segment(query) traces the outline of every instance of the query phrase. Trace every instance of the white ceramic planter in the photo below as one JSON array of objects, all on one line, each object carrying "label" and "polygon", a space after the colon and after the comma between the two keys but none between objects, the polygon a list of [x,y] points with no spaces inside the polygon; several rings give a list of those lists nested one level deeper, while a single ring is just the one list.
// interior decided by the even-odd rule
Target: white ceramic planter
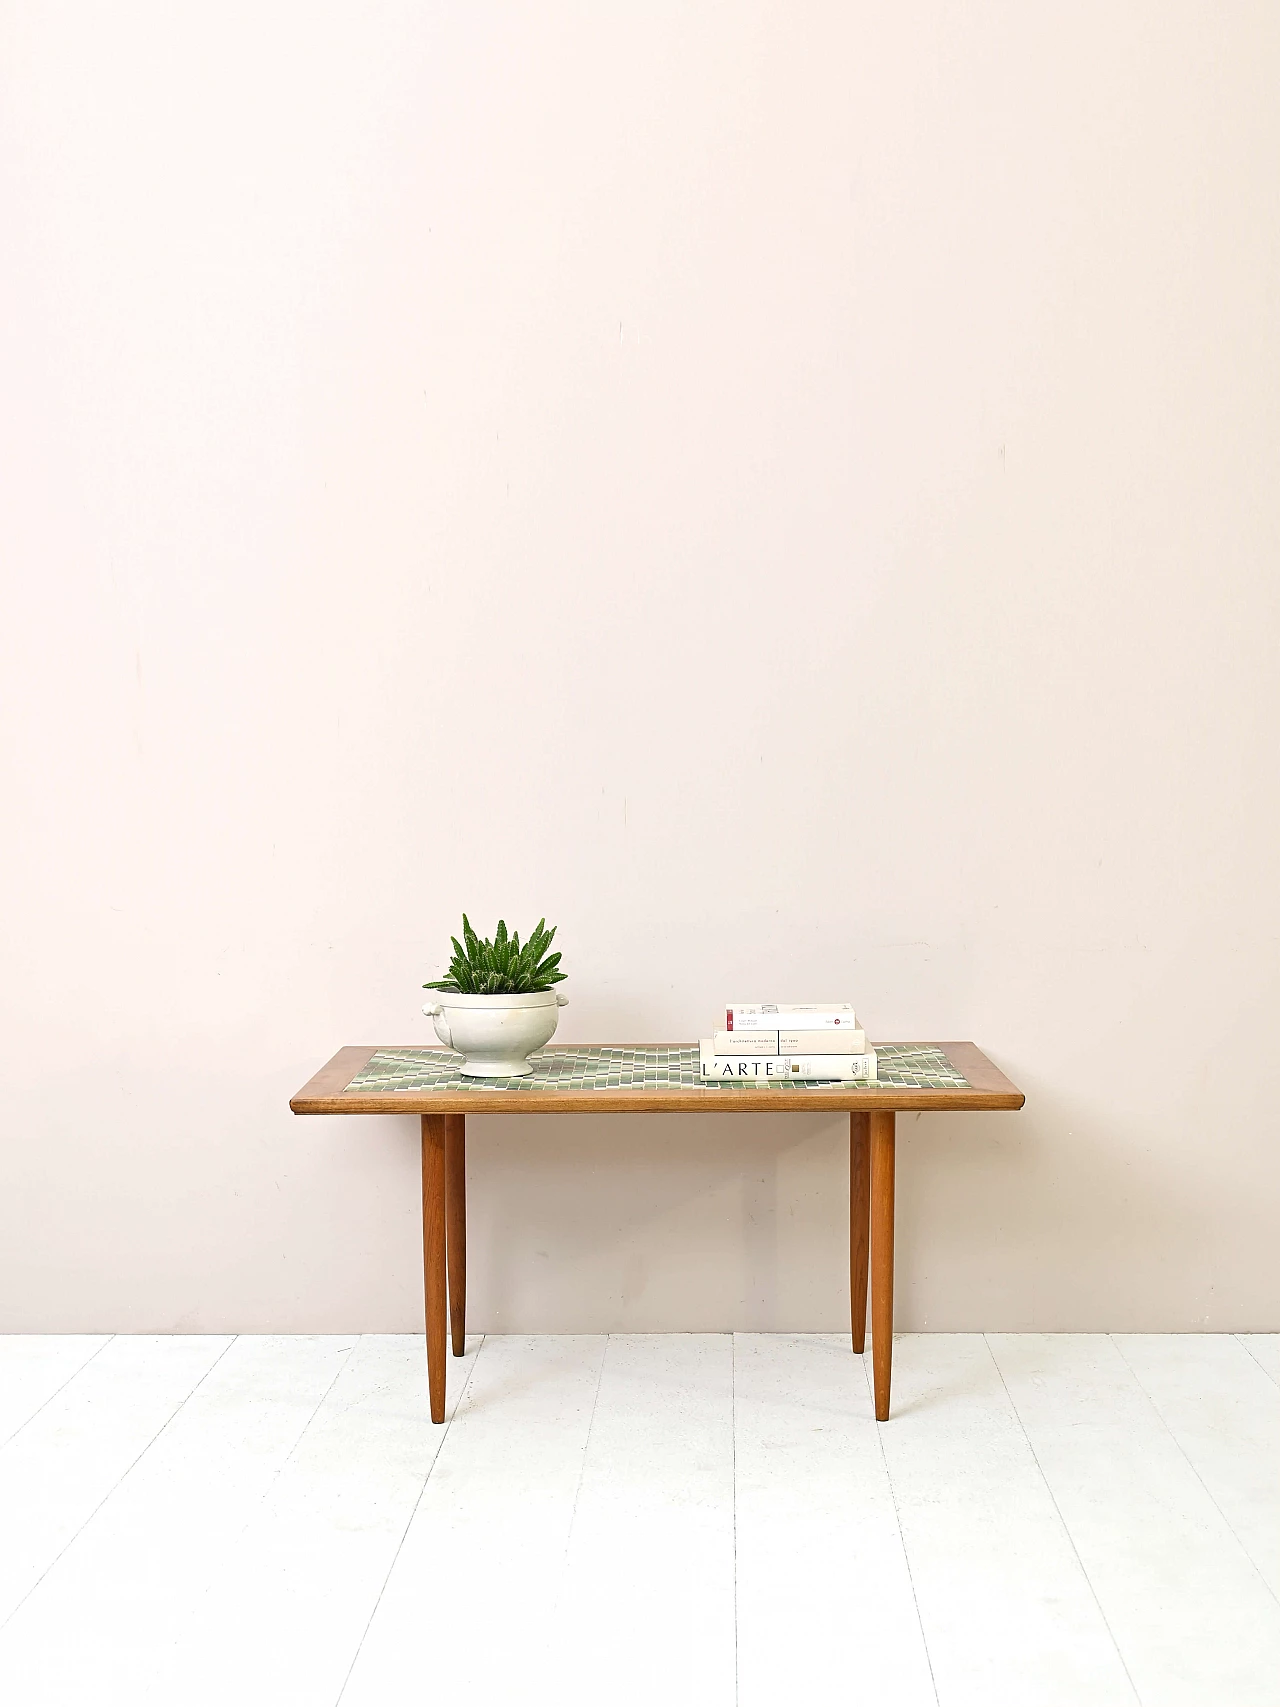
[{"label": "white ceramic planter", "polygon": [[533,1071],[527,1055],[548,1043],[557,1026],[559,1008],[567,1004],[567,998],[552,990],[521,994],[471,995],[440,992],[436,1003],[423,1005],[423,1014],[432,1019],[440,1042],[464,1055],[461,1074],[479,1077],[525,1077]]}]

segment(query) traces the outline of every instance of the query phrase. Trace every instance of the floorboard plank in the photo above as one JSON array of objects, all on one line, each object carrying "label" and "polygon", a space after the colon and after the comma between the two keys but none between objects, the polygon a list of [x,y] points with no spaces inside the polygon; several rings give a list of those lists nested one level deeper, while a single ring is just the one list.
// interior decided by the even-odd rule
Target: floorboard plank
[{"label": "floorboard plank", "polygon": [[[209,1595],[224,1575],[236,1541],[273,1485],[356,1344],[353,1337],[240,1337],[229,1348],[18,1613],[0,1640],[0,1699],[21,1701],[24,1707],[61,1707],[78,1700],[104,1704],[191,1700],[219,1642],[239,1645],[236,1633],[208,1627]],[[168,1341],[160,1351],[176,1371],[184,1362],[183,1342]],[[208,1359],[216,1349],[202,1340]]]},{"label": "floorboard plank", "polygon": [[1114,1335],[1113,1342],[1278,1601],[1280,1595],[1280,1390],[1232,1335]]},{"label": "floorboard plank", "polygon": [[0,1449],[108,1343],[109,1335],[10,1335],[0,1335]]},{"label": "floorboard plank", "polygon": [[546,1678],[548,1630],[564,1558],[606,1343],[605,1336],[486,1336],[341,1697],[342,1707],[376,1707],[419,1696],[481,1703],[536,1700]]},{"label": "floorboard plank", "polygon": [[1276,1707],[1280,1700],[1280,1610],[1246,1553],[1117,1349],[1105,1335],[990,1335],[991,1348],[1145,1707]]},{"label": "floorboard plank", "polygon": [[880,1432],[941,1707],[1134,1707],[1134,1691],[983,1337],[969,1334],[903,1335],[895,1341],[893,1414]]},{"label": "floorboard plank", "polygon": [[[184,1707],[221,1707],[228,1701],[286,1707],[332,1704],[340,1693],[446,1431],[430,1423],[424,1350],[420,1335],[362,1337],[252,1519],[232,1544],[200,1621],[209,1662],[188,1682]],[[467,1382],[480,1342],[472,1338],[465,1358],[450,1361],[450,1412]],[[236,1631],[234,1646],[218,1640],[225,1630]]]},{"label": "floorboard plank", "polygon": [[893,1703],[895,1707],[933,1707],[935,1693],[862,1359],[852,1354],[847,1337],[739,1334],[735,1336],[734,1380],[739,1707],[776,1707],[780,1702],[830,1703],[848,1698],[853,1678],[866,1699]]},{"label": "floorboard plank", "polygon": [[1280,1386],[1280,1333],[1263,1334],[1256,1333],[1234,1336],[1276,1383]]},{"label": "floorboard plank", "polygon": [[119,1336],[92,1358],[74,1379],[0,1449],[0,1511],[3,1515],[3,1544],[0,1548],[0,1630],[13,1616],[21,1603],[183,1404],[231,1342],[226,1337]]},{"label": "floorboard plank", "polygon": [[610,1336],[552,1630],[554,1643],[551,1671],[566,1707],[598,1707],[604,1686],[611,1707],[732,1707],[735,1689],[733,1409],[732,1336],[679,1334]]}]

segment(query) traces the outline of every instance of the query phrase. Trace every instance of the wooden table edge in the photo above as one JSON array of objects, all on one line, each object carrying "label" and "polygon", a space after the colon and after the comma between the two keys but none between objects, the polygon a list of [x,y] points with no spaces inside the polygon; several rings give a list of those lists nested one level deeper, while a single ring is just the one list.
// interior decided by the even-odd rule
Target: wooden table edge
[{"label": "wooden table edge", "polygon": [[[639,1087],[612,1091],[486,1090],[482,1086],[454,1091],[401,1090],[347,1094],[345,1088],[378,1050],[423,1046],[360,1045],[343,1047],[290,1100],[290,1110],[299,1115],[462,1113],[492,1114],[691,1113],[752,1113],[888,1111],[905,1112],[935,1110],[959,1112],[1015,1111],[1023,1107],[1026,1098],[971,1041],[918,1043],[941,1050],[970,1083],[964,1090],[886,1086],[876,1089],[802,1090],[790,1087],[762,1090],[723,1090],[711,1085],[668,1090]],[[599,1045],[603,1047],[668,1048],[691,1046],[655,1043]]]}]

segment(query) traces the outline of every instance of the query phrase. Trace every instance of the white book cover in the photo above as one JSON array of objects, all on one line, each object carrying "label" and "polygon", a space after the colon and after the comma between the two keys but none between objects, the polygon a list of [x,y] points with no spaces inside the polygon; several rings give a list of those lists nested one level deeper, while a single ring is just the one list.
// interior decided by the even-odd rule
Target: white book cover
[{"label": "white book cover", "polygon": [[857,1054],[867,1051],[866,1031],[857,1027],[800,1032],[792,1030],[780,1031],[751,1030],[740,1032],[717,1031],[713,1038],[716,1054],[746,1056],[819,1054]]},{"label": "white book cover", "polygon": [[876,1076],[876,1056],[874,1051],[847,1054],[728,1056],[716,1054],[712,1039],[701,1039],[700,1044],[700,1076],[706,1080],[765,1084],[783,1079],[834,1082],[854,1080],[874,1080]]},{"label": "white book cover", "polygon": [[726,1009],[726,1030],[732,1032],[759,1030],[784,1030],[795,1032],[856,1027],[856,1018],[852,1004],[731,1004]]}]

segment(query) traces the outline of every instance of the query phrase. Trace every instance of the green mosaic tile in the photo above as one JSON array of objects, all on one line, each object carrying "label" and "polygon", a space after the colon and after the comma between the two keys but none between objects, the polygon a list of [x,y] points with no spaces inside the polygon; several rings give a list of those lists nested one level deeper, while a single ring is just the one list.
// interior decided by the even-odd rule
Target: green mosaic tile
[{"label": "green mosaic tile", "polygon": [[[718,1090],[738,1090],[734,1081],[705,1081],[700,1077],[697,1045],[671,1048],[617,1048],[566,1046],[539,1051],[530,1057],[534,1072],[524,1078],[466,1079],[459,1073],[460,1055],[441,1050],[378,1050],[343,1093],[415,1091],[504,1090],[692,1089],[711,1084]],[[891,1088],[967,1089],[969,1084],[940,1049],[914,1045],[877,1046],[878,1076],[877,1081],[773,1081],[770,1087],[782,1096],[797,1086],[807,1091]],[[759,1090],[761,1085],[741,1083],[741,1090]]]}]

